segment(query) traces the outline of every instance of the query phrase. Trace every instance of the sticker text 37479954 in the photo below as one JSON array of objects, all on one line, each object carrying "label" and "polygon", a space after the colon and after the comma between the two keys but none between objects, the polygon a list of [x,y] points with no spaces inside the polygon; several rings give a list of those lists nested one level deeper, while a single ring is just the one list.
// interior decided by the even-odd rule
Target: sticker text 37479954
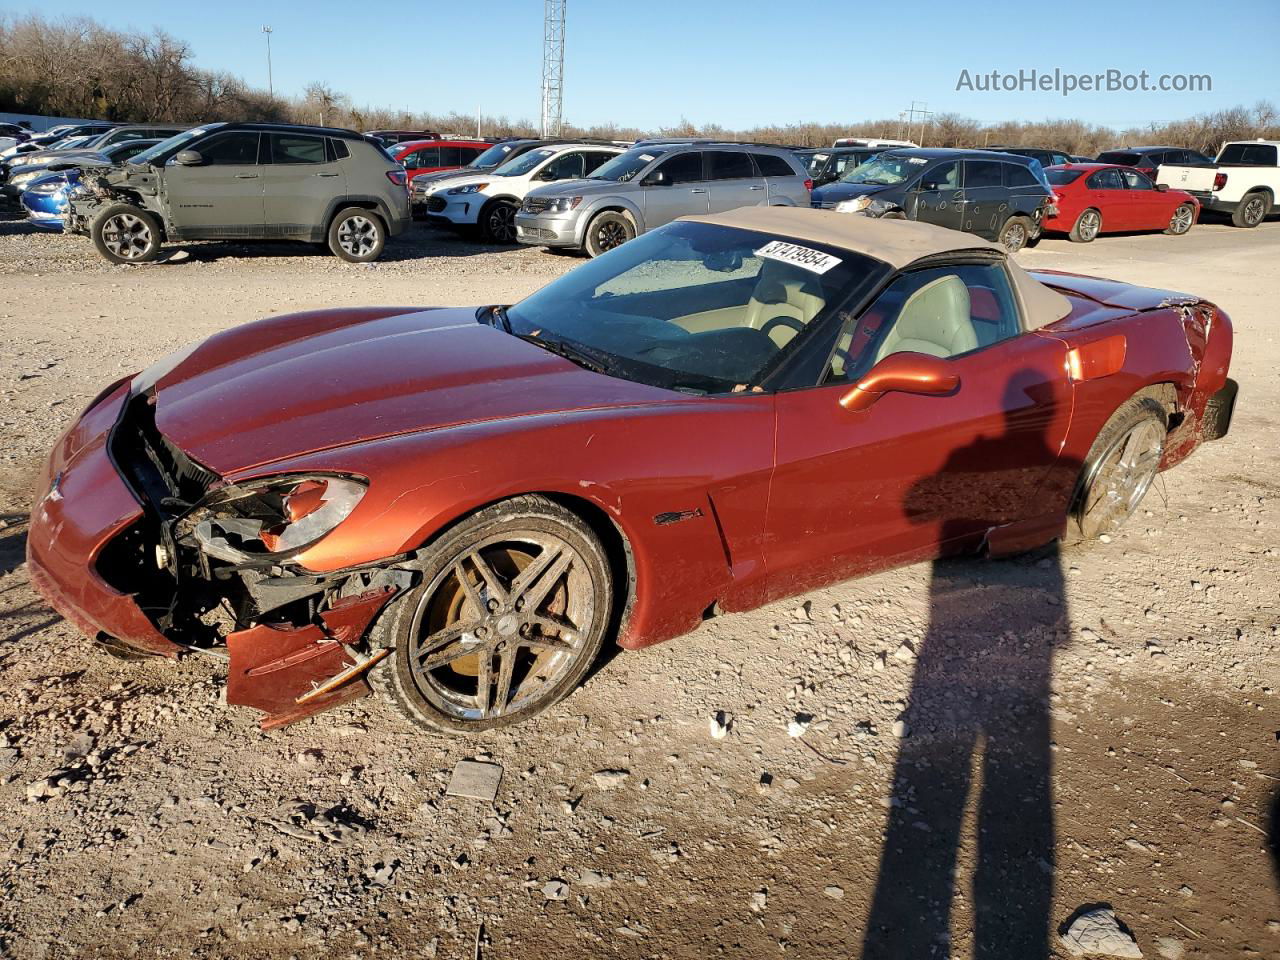
[{"label": "sticker text 37479954", "polygon": [[808,247],[784,241],[774,240],[754,252],[758,256],[794,265],[818,274],[824,274],[842,262],[839,258]]}]

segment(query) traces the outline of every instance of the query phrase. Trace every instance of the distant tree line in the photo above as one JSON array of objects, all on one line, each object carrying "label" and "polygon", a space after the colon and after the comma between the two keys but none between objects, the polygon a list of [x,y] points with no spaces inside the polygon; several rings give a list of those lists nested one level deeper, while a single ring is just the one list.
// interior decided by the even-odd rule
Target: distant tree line
[{"label": "distant tree line", "polygon": [[[413,113],[355,105],[348,96],[316,81],[298,98],[273,97],[230,73],[195,68],[190,45],[160,30],[135,34],[109,29],[87,17],[50,22],[37,16],[0,17],[0,111],[132,121],[206,122],[220,120],[284,121],[323,124],[364,130],[388,128],[424,129],[457,134],[477,133],[477,116],[458,113]],[[648,136],[705,136],[805,146],[827,146],[840,136],[865,136],[910,139],[928,146],[1035,145],[1088,156],[1118,145],[1163,144],[1191,147],[1213,155],[1224,140],[1255,138],[1280,139],[1280,110],[1264,99],[1251,107],[1240,106],[1146,127],[1119,130],[1078,120],[1014,121],[986,124],[951,113],[934,115],[928,122],[907,127],[898,119],[844,123],[800,122],[739,130],[682,119],[677,125],[651,130],[608,123],[585,127],[565,123],[564,135],[630,140]],[[484,136],[532,135],[538,131],[531,120],[485,115],[478,124]]]}]

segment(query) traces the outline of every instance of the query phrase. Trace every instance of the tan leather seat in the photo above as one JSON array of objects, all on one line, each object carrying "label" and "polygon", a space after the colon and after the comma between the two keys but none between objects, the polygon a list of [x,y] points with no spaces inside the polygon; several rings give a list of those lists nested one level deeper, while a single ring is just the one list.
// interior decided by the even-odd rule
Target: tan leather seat
[{"label": "tan leather seat", "polygon": [[978,340],[970,315],[970,298],[966,286],[957,276],[949,275],[934,279],[910,295],[902,306],[897,319],[882,343],[876,355],[877,361],[892,353],[912,351],[944,358],[978,348]]},{"label": "tan leather seat", "polygon": [[[761,270],[747,308],[746,326],[761,330],[775,317],[786,316],[806,326],[821,310],[826,302],[817,279],[803,276],[801,270],[767,260]],[[776,324],[767,332],[780,349],[799,332],[792,325]]]}]

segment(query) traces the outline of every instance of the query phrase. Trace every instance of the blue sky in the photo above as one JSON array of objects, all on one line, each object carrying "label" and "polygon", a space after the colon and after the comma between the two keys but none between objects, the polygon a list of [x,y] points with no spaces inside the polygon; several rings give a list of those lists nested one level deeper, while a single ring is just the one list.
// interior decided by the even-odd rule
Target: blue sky
[{"label": "blue sky", "polygon": [[[1076,118],[1124,128],[1268,98],[1280,102],[1280,60],[1268,51],[1280,33],[1279,0],[1156,0],[1149,2],[998,3],[969,0],[828,4],[746,0],[736,2],[569,0],[565,74],[565,118],[582,125],[611,121],[651,129],[687,119],[735,128],[809,120],[829,122],[894,117],[914,100],[980,120]],[[271,23],[275,89],[293,95],[315,79],[349,94],[357,103],[436,112],[454,110],[537,119],[539,108],[542,0],[489,0],[485,3],[431,2],[354,3],[350,0],[311,0],[304,4],[223,0],[217,3],[125,4],[49,0],[29,9],[48,17],[87,15],[114,27],[161,28],[191,44],[199,66],[229,70],[265,89],[267,81],[264,23]],[[960,73],[1056,69],[1081,74],[1107,71],[1211,74],[1211,93],[1084,93],[956,91]],[[10,13],[22,12],[21,0],[6,5]]]}]

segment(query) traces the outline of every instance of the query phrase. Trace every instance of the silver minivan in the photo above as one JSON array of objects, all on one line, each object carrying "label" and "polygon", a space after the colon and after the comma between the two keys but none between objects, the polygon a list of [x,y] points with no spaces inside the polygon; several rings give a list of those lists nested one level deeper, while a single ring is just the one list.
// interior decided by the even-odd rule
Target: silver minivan
[{"label": "silver minivan", "polygon": [[716,213],[744,206],[809,206],[812,182],[794,153],[782,147],[726,142],[657,142],[638,145],[600,166],[587,178],[540,187],[528,193],[515,219],[518,241],[524,244],[584,250],[594,257],[641,234],[685,215]]}]

